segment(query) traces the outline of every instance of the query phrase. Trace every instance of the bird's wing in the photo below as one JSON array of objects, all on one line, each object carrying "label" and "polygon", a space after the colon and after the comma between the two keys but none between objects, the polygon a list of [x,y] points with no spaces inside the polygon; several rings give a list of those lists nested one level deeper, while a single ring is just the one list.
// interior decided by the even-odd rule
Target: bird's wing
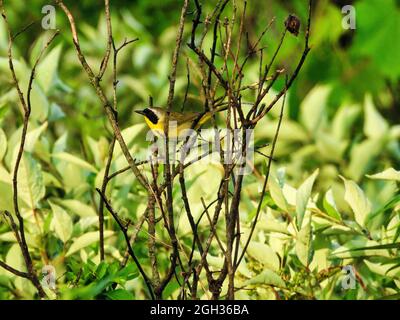
[{"label": "bird's wing", "polygon": [[170,119],[176,119],[178,126],[179,126],[185,123],[189,123],[191,124],[199,117],[200,113],[194,112],[188,112],[184,113],[176,112],[172,112],[170,116]]}]

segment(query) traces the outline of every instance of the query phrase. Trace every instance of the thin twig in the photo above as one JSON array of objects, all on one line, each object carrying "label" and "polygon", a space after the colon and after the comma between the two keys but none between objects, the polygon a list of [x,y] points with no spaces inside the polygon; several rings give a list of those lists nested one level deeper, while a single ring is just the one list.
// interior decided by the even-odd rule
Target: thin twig
[{"label": "thin twig", "polygon": [[246,252],[249,245],[257,223],[261,211],[262,205],[266,191],[267,186],[270,172],[274,153],[279,134],[280,129],[283,117],[284,107],[285,105],[286,95],[285,93],[283,100],[280,114],[276,131],[272,145],[270,155],[268,161],[267,172],[266,172],[260,199],[258,205],[257,209],[256,214],[253,221],[248,238],[246,241],[241,254],[238,259],[235,265],[235,269],[237,269],[241,262]]},{"label": "thin twig", "polygon": [[[23,125],[20,142],[17,155],[14,166],[12,182],[13,192],[13,205],[15,214],[18,220],[19,230],[13,228],[22,253],[30,280],[37,290],[40,297],[45,299],[46,295],[44,291],[35,271],[31,255],[30,255],[26,239],[24,225],[24,220],[19,210],[18,195],[18,174],[21,161],[23,156],[25,143],[28,130],[28,126],[32,107],[31,104],[31,95],[33,82],[35,77],[36,69],[45,51],[59,33],[58,30],[52,35],[41,50],[35,62],[31,71],[27,91],[27,96],[26,101],[21,89],[14,69],[12,48],[15,37],[12,36],[4,6],[3,0],[0,1],[1,14],[5,22],[8,35],[8,54],[9,68],[11,72],[15,88],[17,89],[19,99],[24,111]],[[10,220],[13,224],[13,220],[10,213]]]},{"label": "thin twig", "polygon": [[127,231],[127,227],[123,224],[118,215],[114,210],[104,194],[103,194],[99,188],[96,188],[97,193],[98,192],[100,196],[103,200],[107,209],[113,217],[114,219],[117,223],[124,236],[129,252],[145,282],[152,300],[154,300],[155,299],[153,291],[152,285],[148,277],[142,267],[134,252],[134,251],[130,243],[130,238],[128,235]]},{"label": "thin twig", "polygon": [[17,270],[5,263],[0,260],[0,267],[1,267],[17,276],[28,279],[30,279],[30,277],[28,273]]},{"label": "thin twig", "polygon": [[169,78],[169,89],[167,103],[164,131],[165,141],[166,162],[164,166],[164,179],[166,184],[167,196],[166,203],[168,215],[168,228],[169,234],[173,248],[173,252],[171,258],[171,264],[166,276],[162,281],[160,286],[161,294],[169,282],[175,272],[175,268],[178,260],[180,261],[178,245],[178,240],[176,236],[176,232],[174,223],[173,202],[172,188],[173,182],[171,174],[171,169],[169,155],[169,116],[172,109],[172,105],[174,96],[178,61],[180,53],[184,29],[185,19],[188,10],[189,0],[184,0],[181,12],[175,47],[173,55],[171,72]]},{"label": "thin twig", "polygon": [[104,0],[105,12],[107,28],[107,35],[108,33],[107,39],[107,43],[106,52],[101,64],[98,76],[96,77],[100,80],[101,80],[107,68],[109,59],[111,54],[111,49],[113,40],[112,37],[112,26],[110,12],[109,0]]},{"label": "thin twig", "polygon": [[311,27],[312,7],[312,0],[309,0],[308,17],[308,21],[306,30],[305,35],[305,41],[304,50],[301,57],[299,62],[295,70],[292,75],[287,82],[284,89],[283,89],[277,94],[273,100],[266,109],[258,115],[253,119],[251,121],[252,124],[255,124],[267,114],[274,106],[279,100],[286,92],[291,86],[297,77],[307,57],[307,56],[311,49],[309,45],[309,40]]},{"label": "thin twig", "polygon": [[[103,58],[101,69],[98,78],[101,79],[107,67],[111,49],[112,45],[113,53],[113,109],[115,113],[118,111],[117,87],[118,83],[117,76],[117,70],[118,54],[120,50],[130,43],[132,43],[138,39],[134,39],[130,41],[125,40],[123,44],[118,48],[116,48],[112,33],[111,21],[109,7],[109,0],[105,0],[105,7],[107,23],[108,37],[108,43],[107,50],[104,60]],[[110,180],[109,175],[110,170],[115,147],[116,139],[115,133],[114,134],[110,145],[105,169],[101,189],[102,193],[106,195],[107,186]],[[103,261],[105,257],[104,248],[104,203],[101,197],[100,199],[98,215],[99,213],[99,240],[100,260]],[[128,166],[128,170],[131,168]]]},{"label": "thin twig", "polygon": [[69,9],[65,5],[62,0],[55,0],[56,4],[61,8],[69,20],[73,41],[79,61],[87,74],[91,84],[96,91],[96,93],[102,103],[117,140],[126,159],[132,171],[142,186],[149,192],[151,192],[149,184],[147,180],[136,165],[134,159],[130,153],[130,152],[121,133],[117,118],[117,114],[108,100],[99,82],[98,77],[94,73],[88,63],[81,49],[75,22],[74,18]]}]

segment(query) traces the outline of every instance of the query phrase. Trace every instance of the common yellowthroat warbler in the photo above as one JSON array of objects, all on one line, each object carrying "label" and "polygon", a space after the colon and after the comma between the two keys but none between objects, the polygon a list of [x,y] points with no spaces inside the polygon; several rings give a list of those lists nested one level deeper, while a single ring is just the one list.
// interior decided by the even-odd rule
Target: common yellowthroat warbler
[{"label": "common yellowthroat warbler", "polygon": [[[169,123],[170,121],[168,136],[174,138],[181,137],[184,130],[192,129],[197,131],[198,129],[212,117],[213,113],[219,112],[228,109],[225,106],[214,109],[214,111],[200,112],[170,112],[169,117]],[[164,108],[158,107],[149,107],[142,110],[136,110],[135,112],[144,116],[146,122],[148,126],[155,134],[162,135],[164,134],[165,123],[167,112]]]}]

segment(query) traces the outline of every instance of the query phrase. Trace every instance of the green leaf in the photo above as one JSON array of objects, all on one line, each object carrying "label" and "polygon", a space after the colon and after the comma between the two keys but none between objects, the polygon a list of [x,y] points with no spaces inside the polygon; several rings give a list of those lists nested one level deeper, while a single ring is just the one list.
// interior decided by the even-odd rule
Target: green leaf
[{"label": "green leaf", "polygon": [[371,250],[396,249],[400,249],[400,243],[388,243],[390,244],[385,244],[372,246],[362,247],[349,249],[348,251],[358,251]]},{"label": "green leaf", "polygon": [[265,267],[270,269],[274,271],[279,271],[280,263],[279,259],[277,255],[271,248],[271,247],[263,243],[253,241],[249,244],[248,248],[247,253],[254,258],[264,265]]},{"label": "green leaf", "polygon": [[79,216],[83,218],[84,217],[93,217],[98,215],[96,213],[92,207],[78,200],[71,199],[67,199],[65,200],[61,200],[57,201],[59,204],[67,208],[74,213]]},{"label": "green leaf", "polygon": [[50,205],[52,209],[53,213],[53,218],[52,223],[56,234],[58,238],[62,240],[65,243],[69,240],[72,234],[73,228],[73,223],[71,218],[69,214],[62,208],[50,202]]},{"label": "green leaf", "polygon": [[0,275],[0,287],[4,287],[8,289],[8,290],[12,289],[11,283],[11,279],[6,276],[2,275]]},{"label": "green leaf", "polygon": [[392,209],[399,203],[400,203],[400,194],[398,194],[391,199],[384,205],[373,212],[369,217],[370,219],[374,218],[380,214],[389,210],[393,211],[394,212]]},{"label": "green leaf", "polygon": [[330,134],[326,133],[321,130],[315,138],[318,149],[321,154],[325,159],[332,160],[338,163],[342,161],[344,153],[347,147],[348,142],[339,140],[334,136]]},{"label": "green leaf", "polygon": [[290,232],[288,231],[288,227],[286,223],[268,218],[269,219],[261,219],[257,224],[257,228],[263,230],[268,233],[273,232],[280,233],[288,235],[290,235]]},{"label": "green leaf", "polygon": [[[21,60],[13,59],[14,68],[18,79],[20,79],[24,77],[28,80],[29,80],[30,71],[25,62]],[[7,57],[0,57],[0,70],[8,76],[6,77],[11,77],[11,73],[9,67],[9,61]]]},{"label": "green leaf", "polygon": [[65,114],[62,109],[58,104],[54,103],[53,102],[50,106],[48,121],[53,122],[61,119],[65,117]]},{"label": "green leaf", "polygon": [[148,89],[145,85],[144,82],[138,79],[134,78],[130,76],[122,76],[121,78],[120,76],[122,82],[124,83],[131,89],[133,93],[140,97],[143,101],[147,101],[149,93]]},{"label": "green leaf", "polygon": [[103,261],[97,266],[96,273],[96,277],[99,279],[105,276],[108,269],[108,264],[104,261]]},{"label": "green leaf", "polygon": [[337,208],[333,195],[332,189],[330,188],[326,193],[324,198],[323,199],[323,206],[329,216],[330,216],[337,220],[341,221],[342,219],[340,214]]},{"label": "green leaf", "polygon": [[[296,122],[286,119],[282,122],[281,127],[279,134],[280,141],[290,142],[291,141],[297,141],[306,142],[310,139],[306,131],[301,125]],[[258,138],[268,138],[272,139],[276,133],[276,129],[278,122],[277,120],[275,121],[261,119],[261,125],[255,127],[255,136]],[[265,125],[262,124],[265,120]]]},{"label": "green leaf", "polygon": [[328,97],[331,91],[330,87],[324,86],[315,86],[305,98],[301,104],[300,108],[301,112],[301,121],[303,125],[307,128],[309,133],[313,136],[317,134],[320,125],[326,113],[325,112]]},{"label": "green leaf", "polygon": [[351,129],[360,113],[361,106],[355,105],[350,106],[346,104],[341,107],[336,113],[332,123],[332,134],[337,138],[335,139],[341,140],[349,138],[351,131]]},{"label": "green leaf", "polygon": [[[5,262],[12,267],[20,271],[26,272],[26,268],[23,256],[22,255],[21,250],[18,244],[13,244],[7,254]],[[14,285],[18,291],[19,290],[24,297],[31,299],[33,299],[33,295],[36,291],[35,289],[29,280],[18,277],[12,274],[5,270],[5,272],[15,278]]]},{"label": "green leaf", "polygon": [[[138,135],[145,127],[145,124],[137,124],[130,127],[124,129],[121,133],[125,141],[125,142],[129,148],[132,146],[134,140]],[[114,157],[116,158],[120,156],[123,157],[121,147],[120,149],[119,143],[115,145]],[[124,160],[126,162],[125,157]]]},{"label": "green leaf", "polygon": [[386,277],[394,278],[399,276],[400,275],[399,270],[395,270],[400,268],[398,267],[400,266],[390,263],[386,264],[378,263],[374,263],[365,259],[364,262],[370,270],[372,272],[380,275]]},{"label": "green leaf", "polygon": [[55,79],[62,47],[62,45],[60,44],[50,51],[38,66],[36,76],[37,80],[41,86],[45,93],[48,93],[51,88],[53,83]]},{"label": "green leaf", "polygon": [[365,135],[369,138],[379,138],[384,135],[388,132],[388,124],[386,120],[380,115],[373,104],[372,98],[369,94],[365,100],[365,112],[364,131]]},{"label": "green leaf", "polygon": [[[102,141],[97,141],[89,136],[85,138],[86,139],[89,147],[94,159],[95,164],[99,167],[101,167],[102,164],[101,161],[104,157],[103,157],[105,154],[101,147],[102,147],[101,142]],[[105,147],[105,152],[108,149],[106,145]]]},{"label": "green leaf", "polygon": [[12,184],[12,178],[10,173],[0,164],[0,181],[10,184]]},{"label": "green leaf", "polygon": [[396,301],[400,300],[400,293],[395,294],[386,296],[380,297],[374,300],[396,300]]},{"label": "green leaf", "polygon": [[[359,257],[368,256],[374,256],[385,257],[389,258],[391,256],[388,250],[379,249],[372,249],[373,246],[381,246],[378,242],[370,240],[365,241],[364,239],[355,239],[356,240],[351,240],[347,242],[343,246],[338,248],[331,252],[331,256],[337,258],[343,259]],[[362,250],[366,247],[370,249],[367,250]],[[357,250],[351,250],[353,249],[359,249]]]},{"label": "green leaf", "polygon": [[287,212],[289,211],[288,204],[286,198],[285,198],[281,187],[275,177],[276,176],[271,175],[270,179],[268,179],[268,187],[272,198],[277,206]]},{"label": "green leaf", "polygon": [[12,267],[20,271],[26,271],[26,267],[24,263],[24,261],[20,248],[18,244],[13,244],[9,250],[7,254],[5,262]]},{"label": "green leaf", "polygon": [[66,130],[59,138],[58,138],[54,144],[52,152],[55,154],[60,153],[65,151],[67,147],[68,133]]},{"label": "green leaf", "polygon": [[98,281],[92,282],[89,285],[81,287],[74,288],[67,292],[66,297],[67,295],[67,299],[74,300],[74,299],[78,299],[78,300],[82,299],[86,300],[95,298],[96,296],[100,294],[112,283],[113,277],[110,275]]},{"label": "green leaf", "polygon": [[36,208],[39,202],[45,195],[45,188],[42,170],[41,166],[38,161],[35,160],[30,153],[24,153],[20,163],[18,174],[18,184],[19,196],[26,204],[30,209]]},{"label": "green leaf", "polygon": [[1,162],[7,150],[7,138],[3,130],[0,127],[0,162]]},{"label": "green leaf", "polygon": [[389,180],[400,181],[400,171],[397,171],[393,168],[388,168],[382,172],[372,175],[367,175],[368,178],[372,179],[385,180]]},{"label": "green leaf", "polygon": [[347,180],[343,177],[341,177],[344,182],[345,186],[345,200],[349,205],[354,213],[355,221],[361,226],[365,226],[365,221],[367,217],[370,213],[372,207],[370,202],[366,196],[361,188],[353,181]]},{"label": "green leaf", "polygon": [[[65,257],[67,257],[80,250],[98,241],[99,241],[99,233],[95,231],[93,232],[89,232],[75,239],[66,254]],[[114,232],[109,230],[105,230],[104,233],[104,238],[108,238],[114,234]]]},{"label": "green leaf", "polygon": [[245,286],[252,285],[257,285],[261,284],[275,286],[280,288],[284,288],[286,287],[285,283],[280,276],[273,271],[269,269],[265,269],[263,272],[245,282]]},{"label": "green leaf", "polygon": [[[201,161],[187,168],[187,176],[191,178],[198,176],[196,179],[192,180],[193,184],[189,188],[187,194],[189,201],[192,205],[192,211],[201,213],[203,209],[200,199],[201,196],[206,200],[210,200],[217,191],[218,193],[218,185],[221,180],[223,176],[223,169],[221,163],[210,158],[209,161]],[[177,190],[179,193],[180,195],[180,190]],[[186,226],[190,226],[187,223]]]},{"label": "green leaf", "polygon": [[139,271],[135,263],[129,263],[123,268],[121,270],[118,263],[116,263],[116,270],[120,269],[119,271],[115,273],[115,275],[114,279],[117,283],[122,284],[129,280],[136,279],[139,275]]},{"label": "green leaf", "polygon": [[298,232],[296,242],[295,249],[297,256],[302,264],[307,267],[308,267],[312,260],[312,247],[311,218],[302,229]]},{"label": "green leaf", "polygon": [[31,100],[32,110],[31,115],[31,119],[33,119],[42,122],[46,120],[49,112],[49,102],[45,94],[40,87],[35,81],[32,86]]},{"label": "green leaf", "polygon": [[134,295],[130,292],[126,290],[122,289],[118,289],[110,292],[107,292],[106,295],[109,299],[114,300],[134,300]]},{"label": "green leaf", "polygon": [[47,172],[43,172],[44,183],[46,187],[56,187],[62,189],[63,187],[60,181],[53,175]]},{"label": "green leaf", "polygon": [[301,229],[302,224],[304,216],[311,193],[315,180],[318,175],[319,171],[319,169],[318,169],[314,171],[314,172],[310,177],[306,179],[297,191],[296,196],[296,207],[297,221],[297,225],[298,229]]},{"label": "green leaf", "polygon": [[[12,186],[11,184],[12,178],[9,176],[8,182],[0,181],[0,195],[1,193],[0,200],[0,208],[3,210],[7,210],[12,213],[13,207],[13,197]],[[2,167],[0,165],[0,180],[2,180],[2,177],[1,177],[3,173],[8,174],[8,173],[3,171]]]},{"label": "green leaf", "polygon": [[58,159],[71,163],[83,169],[85,169],[95,173],[97,173],[97,169],[87,162],[71,154],[65,152],[61,152],[59,153],[53,154],[52,157]]},{"label": "green leaf", "polygon": [[34,148],[40,136],[46,129],[48,124],[45,122],[39,127],[28,132],[26,136],[25,151],[32,153],[34,152]]},{"label": "green leaf", "polygon": [[356,181],[359,181],[368,170],[372,163],[374,159],[380,155],[384,146],[384,139],[380,138],[375,138],[373,139],[368,139],[354,146],[351,151],[350,159],[350,163],[346,171],[347,175]]}]

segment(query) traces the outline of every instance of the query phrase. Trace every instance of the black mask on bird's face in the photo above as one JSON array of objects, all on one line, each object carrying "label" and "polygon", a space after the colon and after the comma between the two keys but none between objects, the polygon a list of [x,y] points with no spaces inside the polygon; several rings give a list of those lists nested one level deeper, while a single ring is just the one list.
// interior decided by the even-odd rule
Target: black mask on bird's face
[{"label": "black mask on bird's face", "polygon": [[145,110],[139,110],[135,111],[135,112],[144,116],[148,118],[153,124],[157,124],[159,120],[159,118],[156,114],[155,112],[148,108],[143,109]]}]

